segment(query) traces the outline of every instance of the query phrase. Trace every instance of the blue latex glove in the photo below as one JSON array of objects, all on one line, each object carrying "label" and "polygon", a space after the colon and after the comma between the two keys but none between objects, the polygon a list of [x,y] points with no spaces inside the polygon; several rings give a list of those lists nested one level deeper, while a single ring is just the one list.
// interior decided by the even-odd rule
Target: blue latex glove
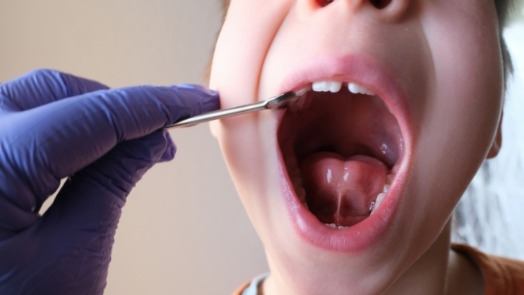
[{"label": "blue latex glove", "polygon": [[[104,289],[114,236],[121,210],[130,191],[146,171],[157,162],[169,160],[174,157],[175,147],[163,127],[187,117],[218,108],[218,94],[196,86],[184,85],[169,87],[152,87],[148,86],[112,89],[96,82],[49,70],[38,70],[18,79],[0,85],[0,294],[102,294]],[[60,180],[69,177],[50,209],[42,217],[37,213],[43,202],[58,189]]]}]

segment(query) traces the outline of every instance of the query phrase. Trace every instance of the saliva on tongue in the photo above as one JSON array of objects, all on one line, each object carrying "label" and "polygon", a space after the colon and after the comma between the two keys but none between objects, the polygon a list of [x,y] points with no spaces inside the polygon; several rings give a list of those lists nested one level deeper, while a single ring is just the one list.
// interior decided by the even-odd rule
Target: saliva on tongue
[{"label": "saliva on tongue", "polygon": [[306,201],[310,211],[323,223],[328,225],[349,226],[356,224],[370,215],[370,206],[375,200],[378,194],[382,192],[386,179],[388,169],[383,162],[373,157],[362,155],[356,155],[346,158],[339,154],[330,152],[316,152],[308,156],[301,161],[302,178],[306,195]]}]

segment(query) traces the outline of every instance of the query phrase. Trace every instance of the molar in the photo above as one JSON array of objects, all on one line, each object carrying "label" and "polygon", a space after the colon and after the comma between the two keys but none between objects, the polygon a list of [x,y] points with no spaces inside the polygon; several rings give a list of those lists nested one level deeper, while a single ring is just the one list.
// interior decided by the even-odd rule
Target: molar
[{"label": "molar", "polygon": [[375,208],[375,201],[372,201],[369,206],[369,213],[373,212],[373,211]]},{"label": "molar", "polygon": [[386,196],[386,193],[384,192],[378,194],[376,200],[371,203],[370,208],[370,212],[372,215],[381,204]]}]

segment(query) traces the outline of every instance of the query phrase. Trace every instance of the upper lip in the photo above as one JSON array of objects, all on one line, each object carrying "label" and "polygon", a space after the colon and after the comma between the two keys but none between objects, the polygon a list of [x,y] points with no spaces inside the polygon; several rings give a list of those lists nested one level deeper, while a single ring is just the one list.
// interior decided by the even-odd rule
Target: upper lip
[{"label": "upper lip", "polygon": [[280,93],[299,90],[303,88],[308,87],[314,82],[318,81],[333,80],[343,82],[354,82],[370,90],[383,100],[384,103],[396,119],[400,127],[403,139],[403,144],[409,145],[412,138],[412,130],[411,117],[408,111],[408,103],[407,98],[402,89],[395,79],[391,76],[391,72],[386,67],[367,55],[357,55],[353,54],[340,57],[317,58],[308,63],[306,63],[289,74],[278,89]]}]

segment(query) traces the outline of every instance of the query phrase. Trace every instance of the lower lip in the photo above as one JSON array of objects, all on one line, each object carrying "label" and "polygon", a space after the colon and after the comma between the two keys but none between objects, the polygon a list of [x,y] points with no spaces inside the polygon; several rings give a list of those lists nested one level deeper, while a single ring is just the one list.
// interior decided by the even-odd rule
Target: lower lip
[{"label": "lower lip", "polygon": [[320,248],[331,251],[350,253],[357,253],[366,249],[378,243],[392,223],[406,179],[405,154],[400,167],[397,172],[392,185],[386,197],[380,206],[368,217],[362,221],[352,226],[341,229],[337,229],[329,227],[319,221],[300,201],[296,194],[289,176],[281,154],[280,153],[279,165],[281,186],[292,222],[297,233],[304,240]]}]

